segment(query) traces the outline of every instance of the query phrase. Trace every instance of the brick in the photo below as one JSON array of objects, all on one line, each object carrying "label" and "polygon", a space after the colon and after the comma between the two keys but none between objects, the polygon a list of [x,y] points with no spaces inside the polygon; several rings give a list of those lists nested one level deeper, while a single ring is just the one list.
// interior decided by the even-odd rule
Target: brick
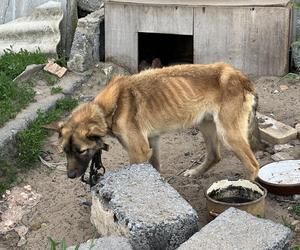
[{"label": "brick", "polygon": [[218,250],[241,250],[239,249],[248,250],[279,250],[288,249],[289,243],[292,233],[290,229],[280,224],[275,223],[270,220],[258,218],[243,211],[233,208],[229,208],[215,219],[204,227],[197,233],[179,247],[178,250],[197,250],[201,249]]},{"label": "brick", "polygon": [[[80,250],[100,249],[105,250],[132,250],[132,248],[129,242],[126,238],[122,237],[110,236],[109,237],[105,237],[96,239],[91,239],[84,243],[80,244],[79,249]],[[67,248],[67,250],[75,250],[77,246],[72,246]]]},{"label": "brick", "polygon": [[196,211],[191,207],[189,203],[182,198],[177,191],[168,184],[150,164],[140,164],[125,167],[106,173],[92,191],[92,197],[91,220],[101,235],[123,235],[128,238],[133,248],[138,250],[151,249],[155,250],[164,249],[174,249],[198,231],[198,217]]},{"label": "brick", "polygon": [[272,144],[284,144],[292,140],[297,138],[297,130],[294,128],[278,121],[274,119],[264,115],[257,112],[257,116],[259,123],[259,127],[261,138]]}]

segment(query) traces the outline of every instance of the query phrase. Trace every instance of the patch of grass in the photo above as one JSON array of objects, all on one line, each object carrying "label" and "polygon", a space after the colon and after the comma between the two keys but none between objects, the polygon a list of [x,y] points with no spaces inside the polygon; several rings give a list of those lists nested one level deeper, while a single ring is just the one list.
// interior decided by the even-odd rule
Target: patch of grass
[{"label": "patch of grass", "polygon": [[8,160],[1,159],[0,162],[0,194],[2,194],[11,186],[9,185],[15,181],[15,179],[16,175],[18,171],[16,167],[7,161]]},{"label": "patch of grass", "polygon": [[58,79],[58,77],[47,72],[43,71],[41,77],[41,79],[45,81],[46,82],[48,86],[52,86],[57,83]]},{"label": "patch of grass", "polygon": [[52,87],[51,90],[51,95],[57,94],[62,92],[62,88],[59,86],[55,87]]},{"label": "patch of grass", "polygon": [[0,58],[0,72],[4,72],[5,76],[6,75],[12,80],[25,70],[26,66],[30,65],[31,64],[42,64],[47,62],[47,58],[46,55],[42,54],[40,50],[38,49],[34,52],[30,52],[22,48],[19,52],[15,52],[11,49],[5,49],[3,54]]},{"label": "patch of grass", "polygon": [[300,216],[300,204],[294,204],[296,205],[292,205],[292,211],[298,216]]},{"label": "patch of grass", "polygon": [[[50,243],[50,249],[52,250],[56,250],[58,245],[60,245],[60,250],[66,250],[67,248],[67,246],[64,238],[61,242],[57,242],[50,237],[48,237],[48,239]],[[80,245],[79,244],[77,245],[76,246],[74,250],[78,250]]]},{"label": "patch of grass", "polygon": [[38,64],[45,63],[47,59],[45,55],[40,52],[40,50],[36,50],[35,52],[29,52],[26,50],[22,49],[18,52],[14,52],[12,49],[6,49],[3,54],[0,58],[0,127],[4,125],[7,121],[15,117],[18,112],[19,112],[31,102],[34,101],[35,93],[30,84],[18,84],[12,81],[13,79],[23,72],[28,65],[33,64]]},{"label": "patch of grass", "polygon": [[15,117],[17,113],[29,104],[29,103],[34,101],[35,91],[31,87],[24,85],[19,85],[14,82],[7,76],[2,72],[0,72],[0,127],[4,125],[7,121]]},{"label": "patch of grass", "polygon": [[292,246],[291,249],[292,250],[300,250],[300,245],[294,245],[296,246]]},{"label": "patch of grass", "polygon": [[69,112],[78,105],[78,100],[68,97],[58,101],[53,109],[48,110],[47,112],[38,112],[38,116],[36,120],[30,124],[26,130],[19,132],[16,136],[16,142],[17,154],[14,159],[8,159],[0,161],[0,179],[1,183],[0,188],[0,195],[8,188],[12,185],[12,184],[17,178],[17,173],[28,170],[36,166],[36,164],[38,161],[38,157],[41,152],[43,143],[49,133],[50,132],[41,126],[57,121],[67,112]]}]

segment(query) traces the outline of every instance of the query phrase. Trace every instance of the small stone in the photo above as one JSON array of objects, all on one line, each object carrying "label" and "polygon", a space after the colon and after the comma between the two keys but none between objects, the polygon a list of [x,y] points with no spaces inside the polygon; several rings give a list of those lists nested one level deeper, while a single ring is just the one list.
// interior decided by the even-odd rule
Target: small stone
[{"label": "small stone", "polygon": [[271,156],[272,160],[276,161],[289,160],[293,159],[293,157],[287,153],[285,152],[280,152],[276,153]]},{"label": "small stone", "polygon": [[290,223],[293,227],[294,226],[297,225],[300,221],[299,220],[295,220]]},{"label": "small stone", "polygon": [[285,91],[289,89],[290,88],[286,85],[281,85],[279,86],[281,91]]},{"label": "small stone", "polygon": [[289,144],[276,144],[278,145],[274,145],[274,148],[275,152],[287,151],[285,150],[293,147],[293,146]]},{"label": "small stone", "polygon": [[6,195],[10,195],[11,193],[11,191],[10,190],[6,190],[5,194],[6,192]]},{"label": "small stone", "polygon": [[17,246],[20,247],[26,244],[27,242],[27,240],[23,237],[22,236],[18,242]]},{"label": "small stone", "polygon": [[293,200],[298,201],[300,201],[300,194],[297,194],[293,195]]},{"label": "small stone", "polygon": [[263,158],[265,154],[264,153],[263,151],[257,151],[255,154],[258,159],[259,159]]},{"label": "small stone", "polygon": [[276,94],[280,92],[278,90],[274,90],[273,93]]},{"label": "small stone", "polygon": [[24,189],[28,191],[32,191],[32,189],[30,185],[26,185],[25,187],[24,185]]},{"label": "small stone", "polygon": [[43,223],[38,223],[40,222],[36,223],[35,223],[30,226],[30,230],[32,231],[36,231],[40,229],[42,224]]}]

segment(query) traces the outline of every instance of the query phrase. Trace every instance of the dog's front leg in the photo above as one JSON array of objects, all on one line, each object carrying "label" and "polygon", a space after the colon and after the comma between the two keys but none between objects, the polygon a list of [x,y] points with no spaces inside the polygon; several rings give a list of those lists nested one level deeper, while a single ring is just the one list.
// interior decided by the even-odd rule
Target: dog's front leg
[{"label": "dog's front leg", "polygon": [[142,135],[140,135],[136,133],[131,133],[130,136],[122,136],[121,140],[124,147],[127,150],[129,157],[130,164],[136,164],[143,163],[149,161],[150,158],[152,154],[152,150],[150,148],[148,140]]}]

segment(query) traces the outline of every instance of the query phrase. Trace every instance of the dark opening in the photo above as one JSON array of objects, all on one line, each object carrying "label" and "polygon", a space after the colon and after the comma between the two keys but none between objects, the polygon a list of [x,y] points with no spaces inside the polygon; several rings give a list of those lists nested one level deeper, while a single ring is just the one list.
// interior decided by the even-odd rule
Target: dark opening
[{"label": "dark opening", "polygon": [[152,63],[153,59],[158,58],[160,59],[162,66],[166,66],[178,64],[189,64],[193,63],[193,35],[177,35],[171,34],[149,33],[138,33],[138,61],[139,65],[146,63],[150,66]]}]

